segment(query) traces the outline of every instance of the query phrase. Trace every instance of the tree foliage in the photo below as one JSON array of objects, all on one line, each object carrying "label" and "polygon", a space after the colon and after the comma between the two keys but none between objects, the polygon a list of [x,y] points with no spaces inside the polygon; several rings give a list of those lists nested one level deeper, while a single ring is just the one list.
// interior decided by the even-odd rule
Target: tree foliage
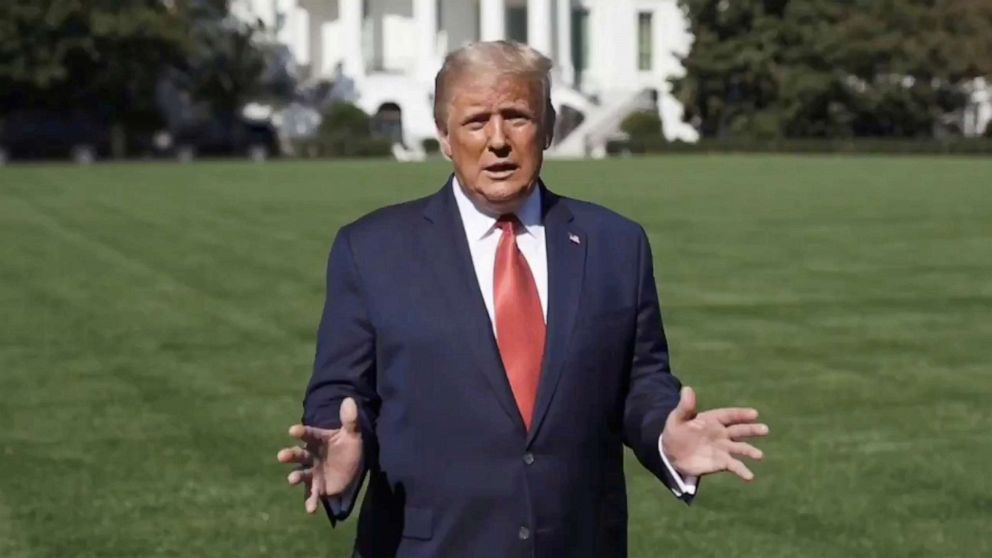
[{"label": "tree foliage", "polygon": [[928,136],[949,125],[966,100],[962,84],[978,76],[992,76],[992,3],[987,0],[680,0],[696,40],[684,63],[688,74],[675,82],[676,93],[686,106],[686,116],[698,123],[704,136],[768,138],[781,137]]},{"label": "tree foliage", "polygon": [[227,0],[3,0],[0,4],[0,114],[23,108],[95,111],[133,128],[157,119],[156,88],[166,74],[196,99],[209,103],[216,110],[233,110],[256,90],[265,59],[253,41],[261,26],[239,22],[229,15]]},{"label": "tree foliage", "polygon": [[180,11],[170,10],[159,0],[134,0],[126,2],[88,0],[4,0],[0,5],[0,102],[4,111],[19,108],[55,108],[64,109],[92,107],[116,117],[135,119],[154,110],[155,87],[161,68],[181,63],[189,46]]},{"label": "tree foliage", "polygon": [[189,23],[192,46],[182,72],[186,84],[196,98],[206,101],[215,111],[234,112],[249,96],[261,93],[262,89],[261,77],[266,66],[265,56],[255,40],[262,29],[261,23],[248,23],[237,20],[229,15],[228,0],[211,0],[193,3],[189,11]]}]

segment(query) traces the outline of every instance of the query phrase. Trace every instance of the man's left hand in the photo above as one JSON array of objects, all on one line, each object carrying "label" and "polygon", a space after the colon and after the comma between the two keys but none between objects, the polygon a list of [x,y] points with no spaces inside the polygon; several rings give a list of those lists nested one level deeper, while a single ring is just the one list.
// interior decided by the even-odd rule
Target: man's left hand
[{"label": "man's left hand", "polygon": [[751,408],[721,408],[697,413],[695,392],[686,386],[682,391],[679,404],[667,419],[662,438],[662,450],[673,467],[683,475],[699,476],[728,470],[747,482],[753,480],[754,474],[736,456],[743,456],[758,460],[763,459],[763,451],[741,440],[768,435],[769,426],[757,422],[758,410]]}]

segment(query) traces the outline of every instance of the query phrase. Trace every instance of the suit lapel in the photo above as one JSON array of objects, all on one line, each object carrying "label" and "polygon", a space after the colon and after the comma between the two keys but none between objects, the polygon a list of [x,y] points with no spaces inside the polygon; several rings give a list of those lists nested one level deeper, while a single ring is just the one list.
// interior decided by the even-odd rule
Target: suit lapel
[{"label": "suit lapel", "polygon": [[548,312],[547,329],[548,333],[542,370],[532,423],[527,442],[528,446],[532,443],[549,408],[558,384],[574,326],[580,301],[586,254],[586,238],[583,232],[575,226],[573,215],[559,197],[549,191],[541,183],[548,270]]},{"label": "suit lapel", "polygon": [[459,322],[471,349],[468,353],[475,359],[474,365],[465,367],[476,369],[485,376],[503,410],[523,433],[525,428],[510,387],[498,350],[490,321],[475,273],[463,224],[452,191],[454,186],[450,177],[444,188],[429,199],[424,212],[425,221],[424,252],[432,259],[439,289],[446,294],[449,302],[448,317]]}]

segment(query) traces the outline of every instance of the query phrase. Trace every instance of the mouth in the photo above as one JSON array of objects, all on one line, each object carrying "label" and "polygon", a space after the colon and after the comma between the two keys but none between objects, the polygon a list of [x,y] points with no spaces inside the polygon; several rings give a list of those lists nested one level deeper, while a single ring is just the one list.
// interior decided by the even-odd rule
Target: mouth
[{"label": "mouth", "polygon": [[489,176],[496,179],[507,178],[513,174],[519,167],[517,164],[510,162],[501,162],[485,166],[483,169]]}]

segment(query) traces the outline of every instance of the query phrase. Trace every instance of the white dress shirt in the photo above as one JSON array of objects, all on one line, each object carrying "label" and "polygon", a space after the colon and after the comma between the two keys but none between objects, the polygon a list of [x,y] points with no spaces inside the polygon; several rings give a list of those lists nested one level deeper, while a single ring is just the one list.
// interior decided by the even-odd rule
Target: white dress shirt
[{"label": "white dress shirt", "polygon": [[[502,232],[496,225],[499,216],[491,216],[479,210],[467,196],[459,185],[457,178],[453,178],[453,186],[455,198],[467,238],[473,264],[487,311],[495,333],[494,284],[494,273],[496,253]],[[544,228],[541,217],[541,203],[540,190],[536,187],[528,197],[516,215],[523,227],[516,239],[518,247],[527,262],[536,284],[545,320],[547,322],[548,278],[546,248]]]},{"label": "white dress shirt", "polygon": [[[459,212],[465,231],[476,275],[495,336],[494,285],[494,275],[495,257],[501,234],[496,224],[498,216],[489,215],[477,208],[464,192],[457,179],[453,177],[453,190]],[[547,322],[548,272],[544,226],[541,219],[541,201],[539,188],[534,188],[522,206],[515,214],[523,226],[523,230],[517,237],[517,245],[528,264],[535,281],[545,319]],[[671,489],[678,498],[686,494],[695,495],[698,478],[691,476],[682,477],[672,466],[662,450],[662,440],[659,436],[658,448],[663,461],[677,485]]]}]

